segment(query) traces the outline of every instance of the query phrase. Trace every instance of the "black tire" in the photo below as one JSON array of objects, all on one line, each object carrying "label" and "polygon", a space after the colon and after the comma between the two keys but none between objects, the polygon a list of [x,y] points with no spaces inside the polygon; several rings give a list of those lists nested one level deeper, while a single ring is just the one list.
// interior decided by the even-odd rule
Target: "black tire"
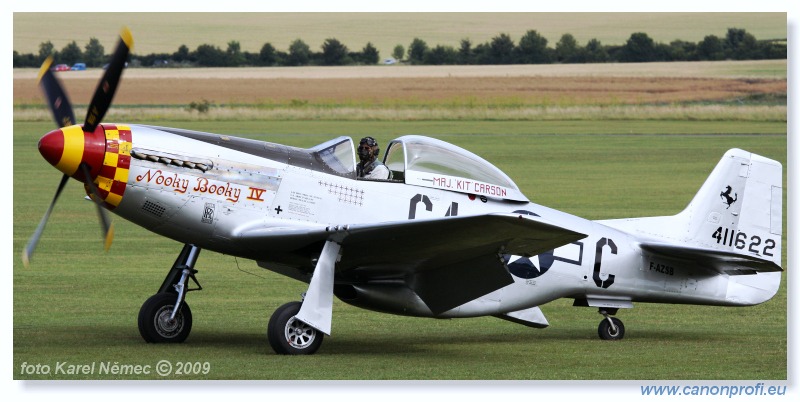
[{"label": "black tire", "polygon": [[278,308],[273,314],[268,324],[267,335],[270,345],[277,354],[290,355],[308,355],[313,354],[318,350],[322,343],[324,335],[323,333],[295,318],[299,311],[301,306],[301,302],[290,302]]},{"label": "black tire", "polygon": [[158,293],[147,299],[143,304],[140,310],[138,318],[138,325],[141,336],[147,343],[182,343],[188,336],[191,330],[192,324],[192,314],[188,304],[184,301],[176,315],[174,320],[169,320],[173,308],[177,298],[177,294],[171,293]]},{"label": "black tire", "polygon": [[613,317],[609,317],[613,322],[616,327],[616,332],[612,327],[608,320],[609,319],[603,319],[600,323],[598,329],[598,334],[601,339],[606,340],[619,340],[623,339],[625,332],[625,327],[620,319]]}]

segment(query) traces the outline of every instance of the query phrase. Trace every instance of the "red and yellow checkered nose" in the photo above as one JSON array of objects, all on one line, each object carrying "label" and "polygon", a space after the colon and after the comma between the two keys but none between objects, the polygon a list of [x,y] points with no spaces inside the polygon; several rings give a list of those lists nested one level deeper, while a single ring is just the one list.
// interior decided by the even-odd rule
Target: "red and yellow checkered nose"
[{"label": "red and yellow checkered nose", "polygon": [[[98,125],[94,132],[90,133],[83,132],[82,127],[77,125],[66,127],[51,132],[42,137],[39,143],[39,151],[46,160],[62,172],[82,182],[87,183],[85,175],[79,166],[85,163],[89,169],[89,180],[96,184],[98,195],[106,208],[113,209],[119,205],[126,188],[131,157],[132,141],[131,127],[108,124]],[[87,186],[87,194],[92,195]]]},{"label": "red and yellow checkered nose", "polygon": [[79,170],[81,163],[85,163],[89,167],[91,180],[95,179],[101,168],[106,148],[106,140],[103,126],[98,126],[93,133],[85,133],[80,125],[74,125],[52,131],[41,138],[39,142],[39,151],[47,161],[63,173],[81,181],[85,182],[84,174]]}]

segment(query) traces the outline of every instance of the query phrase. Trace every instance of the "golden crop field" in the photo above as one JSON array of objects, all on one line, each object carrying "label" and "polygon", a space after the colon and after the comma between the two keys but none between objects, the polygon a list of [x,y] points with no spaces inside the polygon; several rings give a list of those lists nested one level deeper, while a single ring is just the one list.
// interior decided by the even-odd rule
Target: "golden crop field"
[{"label": "golden crop field", "polygon": [[[133,68],[126,70],[108,118],[127,121],[178,120],[382,120],[557,120],[570,119],[630,120],[663,119],[685,120],[786,121],[787,68],[785,59],[762,61],[744,61],[624,64],[477,66],[398,66],[158,69]],[[13,75],[14,120],[45,121],[50,119],[36,84],[37,69],[16,69]],[[88,102],[102,73],[100,69],[58,73],[78,112]],[[187,105],[205,101],[211,106],[208,112],[197,115]]]},{"label": "golden crop field", "polygon": [[62,13],[13,13],[13,49],[21,53],[37,53],[39,44],[50,40],[58,50],[74,40],[81,48],[94,36],[107,50],[113,48],[120,26],[129,26],[135,38],[134,54],[174,53],[182,44],[193,50],[202,44],[210,44],[225,49],[230,41],[238,41],[243,51],[258,52],[267,41],[279,50],[287,50],[291,42],[299,38],[317,52],[327,38],[336,38],[353,51],[361,50],[369,41],[378,49],[382,58],[390,57],[395,46],[401,44],[406,50],[416,36],[432,46],[439,44],[458,47],[461,39],[468,38],[474,45],[487,42],[501,33],[508,33],[515,42],[528,30],[535,30],[548,39],[548,47],[554,47],[563,34],[571,33],[582,46],[593,37],[605,45],[622,45],[634,32],[645,32],[657,42],[668,43],[676,39],[698,43],[707,35],[724,36],[728,28],[743,28],[759,39],[787,39],[787,13],[659,13],[655,12],[609,13],[534,13],[526,12],[486,13],[419,13],[415,12],[395,13],[253,13],[231,12],[227,13],[69,13],[68,18]]},{"label": "golden crop field", "polygon": [[[338,70],[353,72],[353,76],[338,77],[327,72],[328,68],[304,68],[304,72],[282,77],[272,75],[273,68],[227,69],[159,69],[155,70],[133,69],[127,70],[115,104],[185,104],[205,98],[220,103],[259,104],[280,104],[296,99],[315,103],[326,102],[368,104],[417,103],[457,103],[469,100],[483,104],[500,103],[509,99],[521,105],[576,104],[602,105],[723,100],[757,94],[786,93],[787,80],[774,79],[650,76],[546,76],[546,70],[524,66],[512,66],[499,69],[477,67],[456,69],[462,76],[444,76],[432,72],[437,69],[408,67],[390,68],[368,68],[358,67]],[[99,76],[99,70],[92,74],[81,72],[67,72],[59,73],[73,99],[90,99]],[[26,74],[14,75],[14,103],[42,103],[33,70]],[[780,68],[785,61],[772,62]],[[448,67],[439,67],[439,72],[447,71]]]}]

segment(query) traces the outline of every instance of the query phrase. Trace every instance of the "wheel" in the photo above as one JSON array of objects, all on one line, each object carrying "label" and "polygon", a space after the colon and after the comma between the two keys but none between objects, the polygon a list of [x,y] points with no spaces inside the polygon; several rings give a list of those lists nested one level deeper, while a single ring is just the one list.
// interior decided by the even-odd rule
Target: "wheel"
[{"label": "wheel", "polygon": [[176,294],[170,293],[159,293],[152,296],[145,301],[140,310],[138,318],[138,325],[140,333],[144,340],[149,343],[181,343],[187,338],[191,330],[192,324],[192,315],[188,304],[184,301],[181,305],[180,309],[172,320],[170,318],[177,296]]},{"label": "wheel", "polygon": [[272,348],[277,354],[296,355],[307,355],[314,354],[319,348],[323,340],[324,334],[294,317],[299,313],[301,302],[290,302],[278,308],[273,314],[268,324],[267,334],[269,342]]},{"label": "wheel", "polygon": [[[613,317],[605,318],[600,322],[598,329],[598,334],[601,339],[606,340],[620,340],[624,337],[625,329],[622,321],[617,318]],[[609,322],[609,318],[613,322],[616,330],[616,332]]]}]

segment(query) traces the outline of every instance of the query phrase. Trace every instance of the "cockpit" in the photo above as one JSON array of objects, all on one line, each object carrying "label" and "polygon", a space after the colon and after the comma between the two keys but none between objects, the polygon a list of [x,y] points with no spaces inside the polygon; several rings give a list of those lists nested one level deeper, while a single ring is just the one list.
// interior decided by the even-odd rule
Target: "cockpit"
[{"label": "cockpit", "polygon": [[[470,152],[449,143],[429,137],[410,135],[397,138],[389,143],[383,162],[391,172],[390,181],[489,197],[520,201],[528,201],[513,181],[499,169],[484,159]],[[310,153],[325,169],[344,176],[353,177],[355,172],[355,150],[352,140],[348,137],[340,137],[309,149]]]},{"label": "cockpit", "polygon": [[468,151],[449,143],[429,137],[410,135],[397,138],[388,145],[383,163],[391,170],[393,180],[401,180],[407,184],[491,197],[520,201],[528,201],[516,185],[506,174],[484,159]]}]

